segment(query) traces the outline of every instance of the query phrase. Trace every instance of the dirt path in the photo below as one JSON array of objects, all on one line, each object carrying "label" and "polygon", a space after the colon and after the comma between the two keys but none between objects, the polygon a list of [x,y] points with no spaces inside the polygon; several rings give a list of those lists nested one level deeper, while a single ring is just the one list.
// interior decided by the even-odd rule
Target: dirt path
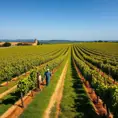
[{"label": "dirt path", "polygon": [[[2,93],[0,94],[0,99],[2,99],[2,98],[13,91],[17,88],[17,85],[15,85]],[[30,73],[30,71],[27,72],[22,74],[22,75],[19,76],[25,76],[25,77],[28,77]],[[38,69],[39,67],[41,68],[46,65],[47,63],[49,63],[50,61],[40,65],[40,66],[37,66]],[[9,81],[8,83],[12,82],[12,81],[16,81],[18,79],[18,77],[13,78],[11,81]],[[6,86],[7,82],[4,82],[4,83],[0,84],[0,86],[4,87],[3,86]],[[52,61],[52,60],[51,60]]]},{"label": "dirt path", "polygon": [[68,61],[67,61],[64,67],[60,77],[58,81],[57,85],[53,94],[51,97],[50,101],[49,102],[48,106],[44,112],[43,118],[49,118],[50,116],[51,110],[53,107],[55,103],[57,103],[56,106],[56,118],[58,118],[58,116],[60,112],[60,105],[63,93],[64,80],[66,75],[68,65]]},{"label": "dirt path", "polygon": [[[34,98],[35,97],[32,97],[34,96],[41,91],[33,90],[31,93],[31,91],[25,96],[23,98],[24,104],[24,108],[22,108],[21,100],[20,99],[12,106],[1,116],[0,117],[1,118],[18,118],[19,115],[22,114],[22,113],[25,109],[32,101]],[[42,83],[45,83],[41,85],[41,89],[44,90],[42,89],[46,86],[43,86],[47,83],[45,81]],[[33,92],[33,96],[32,96],[32,94]]]},{"label": "dirt path", "polygon": [[[19,79],[19,77],[26,76],[28,76],[30,73],[31,68],[30,70],[22,74],[17,77],[12,78],[8,83],[6,82],[1,83],[0,86],[3,86],[1,87],[5,86],[13,81],[15,81]],[[34,66],[34,67],[39,68],[41,68],[50,62],[54,60],[49,60],[51,61],[47,61],[47,62],[42,64],[38,66]]]},{"label": "dirt path", "polygon": [[[3,114],[0,116],[0,118],[18,118],[23,112],[32,101],[33,100],[35,95],[41,91],[34,90],[34,92],[33,90],[31,94],[31,91],[26,95],[23,97],[24,104],[24,108],[22,108],[21,100],[20,99],[13,105]],[[60,67],[60,63],[56,68],[54,68],[52,72],[52,77],[54,72],[55,73],[58,69]],[[45,88],[46,83],[45,79],[44,81],[41,85],[41,90],[43,91],[44,86]],[[32,95],[33,92],[33,97]]]},{"label": "dirt path", "polygon": [[66,71],[62,81],[61,85],[59,89],[60,90],[57,97],[56,102],[56,114],[55,118],[59,118],[58,117],[60,113],[60,106],[63,94],[64,84],[64,80],[66,73]]}]

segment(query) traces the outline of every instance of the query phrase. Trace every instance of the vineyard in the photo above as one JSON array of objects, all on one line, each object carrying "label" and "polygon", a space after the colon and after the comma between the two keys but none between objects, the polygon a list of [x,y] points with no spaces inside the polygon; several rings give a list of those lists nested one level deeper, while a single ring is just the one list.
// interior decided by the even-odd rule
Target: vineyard
[{"label": "vineyard", "polygon": [[[7,48],[1,48],[0,51],[0,112],[0,118],[36,118],[98,118],[118,118],[118,51],[118,43],[78,43],[76,44],[52,44],[36,46],[23,46]],[[51,80],[48,86],[46,86],[46,80],[44,74],[47,70],[48,67],[51,73]],[[40,84],[41,89],[40,91],[39,86],[37,74],[39,71],[42,77],[42,81]]]}]

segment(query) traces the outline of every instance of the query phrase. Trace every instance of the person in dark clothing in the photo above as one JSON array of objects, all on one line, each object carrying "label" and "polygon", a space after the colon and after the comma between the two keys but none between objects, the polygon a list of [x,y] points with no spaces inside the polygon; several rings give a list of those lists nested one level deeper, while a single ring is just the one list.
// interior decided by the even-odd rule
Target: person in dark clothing
[{"label": "person in dark clothing", "polygon": [[51,73],[48,68],[47,70],[44,75],[45,75],[46,79],[46,86],[48,86],[50,81]]}]

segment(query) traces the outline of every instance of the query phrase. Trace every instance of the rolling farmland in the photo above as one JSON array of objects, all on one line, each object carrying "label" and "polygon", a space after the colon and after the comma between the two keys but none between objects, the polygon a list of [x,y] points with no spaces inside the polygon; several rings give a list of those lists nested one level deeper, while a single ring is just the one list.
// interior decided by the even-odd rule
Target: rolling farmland
[{"label": "rolling farmland", "polygon": [[[1,48],[0,51],[0,117],[3,118],[17,118],[15,117],[24,118],[53,118],[57,117],[64,118],[118,118],[118,50],[118,43],[81,43],[73,44],[61,44],[43,45],[32,47],[34,46],[23,46],[7,48]],[[49,86],[45,86],[46,80],[44,74],[48,67],[51,72],[51,80]],[[42,90],[40,91],[38,87],[37,76],[37,72],[40,72],[42,76],[42,82],[40,85]]]}]

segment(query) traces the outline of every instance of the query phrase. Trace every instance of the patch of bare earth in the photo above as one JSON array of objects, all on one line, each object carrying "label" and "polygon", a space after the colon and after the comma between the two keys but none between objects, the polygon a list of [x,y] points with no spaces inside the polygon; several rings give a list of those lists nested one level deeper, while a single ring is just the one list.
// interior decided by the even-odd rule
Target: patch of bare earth
[{"label": "patch of bare earth", "polygon": [[56,102],[56,118],[58,118],[60,111],[60,105],[63,93],[64,80],[66,75],[68,65],[68,61],[67,61],[62,72],[57,84],[54,92],[53,95],[52,95],[50,100],[48,106],[44,112],[43,118],[49,118],[50,116],[51,110],[55,104]]},{"label": "patch of bare earth", "polygon": [[[22,107],[21,100],[19,100],[12,106],[1,116],[0,117],[1,118],[17,118],[21,115],[19,114],[23,114],[22,113],[25,109],[26,107],[27,109],[27,106],[31,103],[34,98],[34,96],[38,93],[40,92],[36,90],[31,91],[33,92],[30,91],[27,95],[23,97],[24,107],[24,108]],[[46,82],[45,81],[42,83],[45,83],[41,85],[41,89],[43,89]]]},{"label": "patch of bare earth", "polygon": [[92,89],[88,81],[85,81],[85,79],[82,75],[78,68],[77,67],[75,63],[74,64],[75,68],[78,73],[79,76],[81,80],[82,81],[85,88],[87,94],[91,101],[92,101],[94,109],[95,109],[96,113],[100,116],[107,116],[107,117],[108,118],[113,118],[113,115],[110,113],[108,117],[107,115],[107,111],[105,106],[103,106],[103,101],[98,97],[97,96],[94,90],[93,91],[93,87]]},{"label": "patch of bare earth", "polygon": [[[17,85],[15,85],[12,87],[0,94],[0,99],[1,99],[5,96],[13,91],[17,88]],[[18,77],[13,78],[10,82],[9,80],[8,84],[7,82],[2,82],[4,83],[0,84],[1,87],[7,86],[9,86],[7,85],[13,81],[15,81],[19,79]],[[20,76],[28,77],[30,75],[30,71],[27,72],[19,76],[20,77]],[[42,67],[46,64],[41,64],[40,67]],[[55,70],[56,71],[54,68],[53,72],[53,74]],[[23,78],[24,77],[22,77],[22,78]]]}]

